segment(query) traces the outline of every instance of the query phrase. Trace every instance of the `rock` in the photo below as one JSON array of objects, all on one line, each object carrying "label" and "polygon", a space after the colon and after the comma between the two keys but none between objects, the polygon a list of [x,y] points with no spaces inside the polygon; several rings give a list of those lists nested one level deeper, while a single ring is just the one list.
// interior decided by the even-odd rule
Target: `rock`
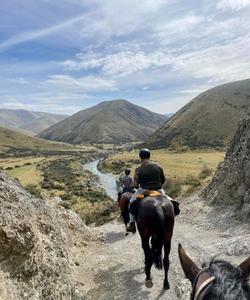
[{"label": "rock", "polygon": [[206,199],[208,203],[220,206],[225,206],[232,205],[237,207],[238,215],[239,218],[244,221],[250,221],[250,119],[240,121],[239,127],[227,151],[224,162],[220,164],[211,182],[204,190],[202,195]]},{"label": "rock", "polygon": [[79,291],[72,297],[72,290],[75,285],[74,279],[71,275],[71,267],[74,263],[76,258],[71,253],[71,248],[75,248],[75,239],[80,243],[85,243],[92,238],[90,232],[77,215],[71,210],[66,210],[55,201],[50,205],[43,199],[35,199],[16,182],[4,173],[0,171],[0,286],[1,300],[28,299],[32,300],[49,299],[58,300],[65,299],[85,299]]}]

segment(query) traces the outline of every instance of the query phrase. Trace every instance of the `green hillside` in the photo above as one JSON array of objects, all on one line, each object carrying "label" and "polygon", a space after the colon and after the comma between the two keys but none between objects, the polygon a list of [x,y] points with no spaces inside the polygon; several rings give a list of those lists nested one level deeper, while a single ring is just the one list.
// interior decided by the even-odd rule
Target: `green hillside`
[{"label": "green hillside", "polygon": [[48,141],[40,138],[27,135],[20,132],[0,127],[0,154],[1,156],[9,154],[9,155],[22,154],[28,153],[35,154],[41,151],[44,152],[55,151],[59,152],[68,151],[74,151],[78,149],[72,145],[61,143]]},{"label": "green hillside", "polygon": [[140,141],[144,140],[164,123],[167,118],[164,116],[153,112],[124,100],[115,100],[103,102],[95,106],[79,112],[66,119],[42,132],[39,136],[47,139],[61,141],[74,144],[108,143],[116,144]]},{"label": "green hillside", "polygon": [[197,148],[219,148],[227,146],[234,135],[241,118],[250,118],[250,79],[233,82],[216,87],[204,92],[195,98],[180,110],[147,140],[147,145],[152,148],[177,148],[181,147],[194,149]]}]

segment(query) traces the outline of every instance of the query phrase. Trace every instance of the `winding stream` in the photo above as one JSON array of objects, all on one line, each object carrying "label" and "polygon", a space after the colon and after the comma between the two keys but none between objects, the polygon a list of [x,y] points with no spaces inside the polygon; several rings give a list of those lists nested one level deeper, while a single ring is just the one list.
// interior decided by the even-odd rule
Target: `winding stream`
[{"label": "winding stream", "polygon": [[117,198],[117,194],[116,177],[111,173],[103,173],[99,171],[97,167],[99,160],[93,162],[85,164],[83,167],[85,169],[98,176],[100,180],[100,182],[102,186],[110,197],[114,200],[118,199]]}]

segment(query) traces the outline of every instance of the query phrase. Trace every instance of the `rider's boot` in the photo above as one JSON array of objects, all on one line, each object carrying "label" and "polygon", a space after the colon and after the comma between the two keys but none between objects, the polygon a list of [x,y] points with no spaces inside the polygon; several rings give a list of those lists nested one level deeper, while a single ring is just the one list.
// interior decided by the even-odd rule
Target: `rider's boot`
[{"label": "rider's boot", "polygon": [[135,216],[130,213],[129,215],[130,219],[130,221],[126,229],[128,231],[126,232],[130,232],[135,233],[136,232],[135,217]]},{"label": "rider's boot", "polygon": [[127,227],[126,229],[128,233],[129,232],[136,233],[136,227],[135,222],[130,222]]}]

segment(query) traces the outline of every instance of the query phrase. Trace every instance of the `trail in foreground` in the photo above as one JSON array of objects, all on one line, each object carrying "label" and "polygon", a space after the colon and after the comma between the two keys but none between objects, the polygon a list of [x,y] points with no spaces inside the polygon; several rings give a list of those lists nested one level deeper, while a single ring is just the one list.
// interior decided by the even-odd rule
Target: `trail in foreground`
[{"label": "trail in foreground", "polygon": [[[182,243],[191,256],[195,258],[197,263],[201,262],[210,258],[216,254],[221,254],[221,258],[226,258],[229,262],[238,263],[247,255],[244,253],[250,250],[245,248],[247,244],[243,244],[238,254],[234,251],[229,251],[235,244],[239,244],[239,240],[234,240],[234,238],[230,233],[220,232],[213,229],[209,229],[189,219],[185,219],[180,216],[176,221],[171,253],[171,264],[169,277],[171,288],[169,291],[162,291],[164,272],[157,270],[153,267],[152,272],[154,285],[151,289],[147,289],[144,285],[144,259],[143,252],[141,247],[139,234],[125,236],[123,223],[115,221],[104,225],[96,229],[102,237],[102,241],[93,248],[89,249],[89,252],[85,259],[85,266],[88,270],[85,277],[85,286],[88,290],[87,294],[87,298],[92,300],[127,299],[189,299],[190,283],[186,280],[180,267],[177,251],[178,242]],[[245,238],[249,239],[249,235],[244,235]],[[222,254],[227,252],[228,256]]]}]

